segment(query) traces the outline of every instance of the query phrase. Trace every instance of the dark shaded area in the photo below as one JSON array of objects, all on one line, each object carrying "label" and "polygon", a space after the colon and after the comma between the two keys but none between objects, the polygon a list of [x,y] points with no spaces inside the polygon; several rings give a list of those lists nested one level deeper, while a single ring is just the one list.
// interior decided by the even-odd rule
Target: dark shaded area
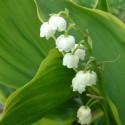
[{"label": "dark shaded area", "polygon": [[75,123],[74,121],[72,125],[81,125],[81,124],[75,121]]}]

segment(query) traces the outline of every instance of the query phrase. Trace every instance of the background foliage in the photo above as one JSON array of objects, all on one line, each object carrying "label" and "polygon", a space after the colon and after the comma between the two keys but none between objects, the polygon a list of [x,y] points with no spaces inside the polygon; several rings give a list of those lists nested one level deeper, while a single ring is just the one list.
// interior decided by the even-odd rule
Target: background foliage
[{"label": "background foliage", "polygon": [[110,12],[114,15],[116,16],[124,22],[125,22],[125,0],[108,0],[110,7]]}]

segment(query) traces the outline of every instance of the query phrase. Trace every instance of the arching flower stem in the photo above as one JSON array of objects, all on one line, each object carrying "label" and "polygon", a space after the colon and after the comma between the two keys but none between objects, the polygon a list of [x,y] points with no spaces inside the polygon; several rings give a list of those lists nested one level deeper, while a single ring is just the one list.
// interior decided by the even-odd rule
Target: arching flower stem
[{"label": "arching flower stem", "polygon": [[95,99],[91,98],[90,98],[88,102],[86,103],[85,107],[88,107],[90,103]]},{"label": "arching flower stem", "polygon": [[68,36],[70,30],[74,28],[75,26],[75,24],[70,24],[66,30],[64,35],[67,36]]},{"label": "arching flower stem", "polygon": [[[104,82],[102,74],[99,69],[97,63],[95,59],[93,62],[93,66],[94,65],[98,78],[99,82],[99,85],[101,96],[105,97],[104,98],[104,102],[102,104],[103,109],[105,116],[107,124],[108,125],[110,125],[109,115],[108,111],[107,102],[106,96],[103,87],[104,89]],[[84,35],[80,28],[76,25],[75,26],[76,30],[77,30],[85,42],[88,49],[88,51],[90,56],[94,57],[93,54],[93,52],[90,44],[87,37]],[[74,23],[74,21],[68,16],[67,18],[69,22]]]}]

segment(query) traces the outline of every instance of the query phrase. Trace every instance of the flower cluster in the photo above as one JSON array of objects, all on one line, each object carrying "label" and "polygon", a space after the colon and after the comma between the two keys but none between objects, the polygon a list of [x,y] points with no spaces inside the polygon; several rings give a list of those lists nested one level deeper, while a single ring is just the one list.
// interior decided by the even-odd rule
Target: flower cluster
[{"label": "flower cluster", "polygon": [[[77,44],[75,43],[76,41],[74,36],[69,34],[69,30],[72,29],[71,23],[68,27],[67,25],[67,21],[62,17],[58,14],[54,14],[56,15],[52,15],[49,19],[49,21],[42,24],[40,30],[40,35],[41,37],[45,37],[47,40],[51,37],[55,38],[54,34],[58,31],[60,32],[64,31],[65,32],[55,39],[56,47],[58,50],[64,54],[63,61],[63,65],[67,67],[68,68],[78,68],[79,62],[79,60],[84,60],[85,58],[86,53],[85,48],[86,48],[84,44],[83,46],[84,40],[81,41]],[[83,70],[78,71],[75,77],[73,78],[72,83],[73,91],[77,91],[81,94],[85,91],[87,86],[89,86],[96,85],[97,77],[96,73],[86,66],[88,66],[88,63],[87,63]],[[92,117],[90,108],[86,106],[81,106],[78,111],[77,113],[78,121],[82,124],[86,124],[88,125],[91,121],[91,117]],[[89,62],[91,62],[90,59]],[[92,46],[91,44],[90,46]]]},{"label": "flower cluster", "polygon": [[[83,50],[84,46],[81,44],[75,44],[75,39],[73,35],[70,35],[65,33],[65,34],[60,35],[56,40],[55,43],[56,41],[56,49],[57,47],[60,52],[65,52],[65,54],[63,60],[63,65],[68,67],[69,68],[76,68],[78,67],[79,59],[84,60],[85,56],[85,50]],[[56,30],[60,32],[65,31],[65,32],[68,30],[66,20],[64,18],[57,15],[54,15],[50,17],[49,21],[42,24],[40,30],[40,35],[41,37],[45,37],[47,40],[51,37],[53,37],[56,31]],[[67,30],[66,29],[67,27]]]}]

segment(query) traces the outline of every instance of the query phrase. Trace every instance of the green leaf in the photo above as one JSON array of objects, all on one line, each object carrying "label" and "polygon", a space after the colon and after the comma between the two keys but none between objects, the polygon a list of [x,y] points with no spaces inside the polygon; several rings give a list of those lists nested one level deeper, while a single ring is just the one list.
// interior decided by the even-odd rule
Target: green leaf
[{"label": "green leaf", "polygon": [[[119,111],[120,117],[122,124],[125,124],[124,116],[125,112],[124,107],[125,95],[124,97],[125,83],[124,85],[125,79],[124,75],[125,73],[124,67],[125,61],[125,40],[123,36],[125,36],[125,25],[119,20],[113,16],[103,11],[90,9],[78,6],[78,5],[70,1],[60,0],[54,0],[50,2],[50,0],[35,0],[37,5],[38,9],[39,18],[46,19],[47,21],[48,17],[49,19],[48,14],[55,12],[53,13],[58,13],[58,12],[63,10],[66,8],[68,8],[71,17],[75,22],[81,29],[84,32],[87,28],[93,41],[93,46],[95,58],[99,61],[108,61],[116,59],[120,54],[120,58],[112,63],[106,63],[105,66],[104,72],[105,86],[105,90],[108,97],[113,101],[116,106],[118,111]],[[81,40],[81,39],[77,34],[76,39],[76,41]],[[122,97],[121,99],[121,95],[123,95]]]},{"label": "green leaf", "polygon": [[54,43],[50,41],[45,42],[47,41],[45,39],[41,39],[39,33],[40,26],[41,24],[37,16],[36,9],[35,5],[33,0],[24,0],[26,1],[18,0],[10,0],[12,1],[5,0],[1,0],[0,3],[0,84],[1,84],[14,88],[18,88],[24,85],[33,78],[36,73],[41,62],[47,55],[49,50],[53,47]]},{"label": "green leaf", "polygon": [[63,104],[58,108],[57,109],[46,116],[47,118],[59,121],[65,121],[71,119],[73,120],[76,119],[76,116],[78,108],[84,104],[82,103],[81,99],[78,98],[80,97],[76,97],[74,98],[69,100]]},{"label": "green leaf", "polygon": [[73,1],[81,6],[87,7],[90,8],[96,8],[97,4],[98,4],[98,0],[71,0]]},{"label": "green leaf", "polygon": [[99,0],[98,4],[96,8],[104,11],[109,12],[109,6],[107,0]]},{"label": "green leaf", "polygon": [[32,125],[47,125],[45,124],[50,125],[70,125],[74,122],[70,119],[71,120],[61,121],[56,121],[52,119],[44,118],[43,119]]},{"label": "green leaf", "polygon": [[78,120],[76,118],[77,111],[80,106],[83,105],[80,99],[77,97],[78,98],[74,98],[70,100],[69,100],[61,106],[54,111],[49,114],[44,118],[39,121],[38,121],[34,124],[32,125],[46,125],[44,124],[51,125],[71,125],[74,121]]},{"label": "green leaf", "polygon": [[109,99],[108,100],[108,104],[111,110],[115,120],[117,124],[118,125],[122,125],[122,124],[119,117],[118,111],[116,107],[113,102]]},{"label": "green leaf", "polygon": [[54,50],[50,52],[49,56],[43,61],[37,73],[33,79],[27,84],[13,93],[8,99],[5,105],[5,107],[4,111],[2,115],[2,118],[0,122],[0,125],[29,125],[34,122],[47,115],[48,113],[53,111],[58,107],[68,100],[73,96],[72,88],[70,87],[72,78],[76,74],[62,65],[62,56],[55,48]]}]

